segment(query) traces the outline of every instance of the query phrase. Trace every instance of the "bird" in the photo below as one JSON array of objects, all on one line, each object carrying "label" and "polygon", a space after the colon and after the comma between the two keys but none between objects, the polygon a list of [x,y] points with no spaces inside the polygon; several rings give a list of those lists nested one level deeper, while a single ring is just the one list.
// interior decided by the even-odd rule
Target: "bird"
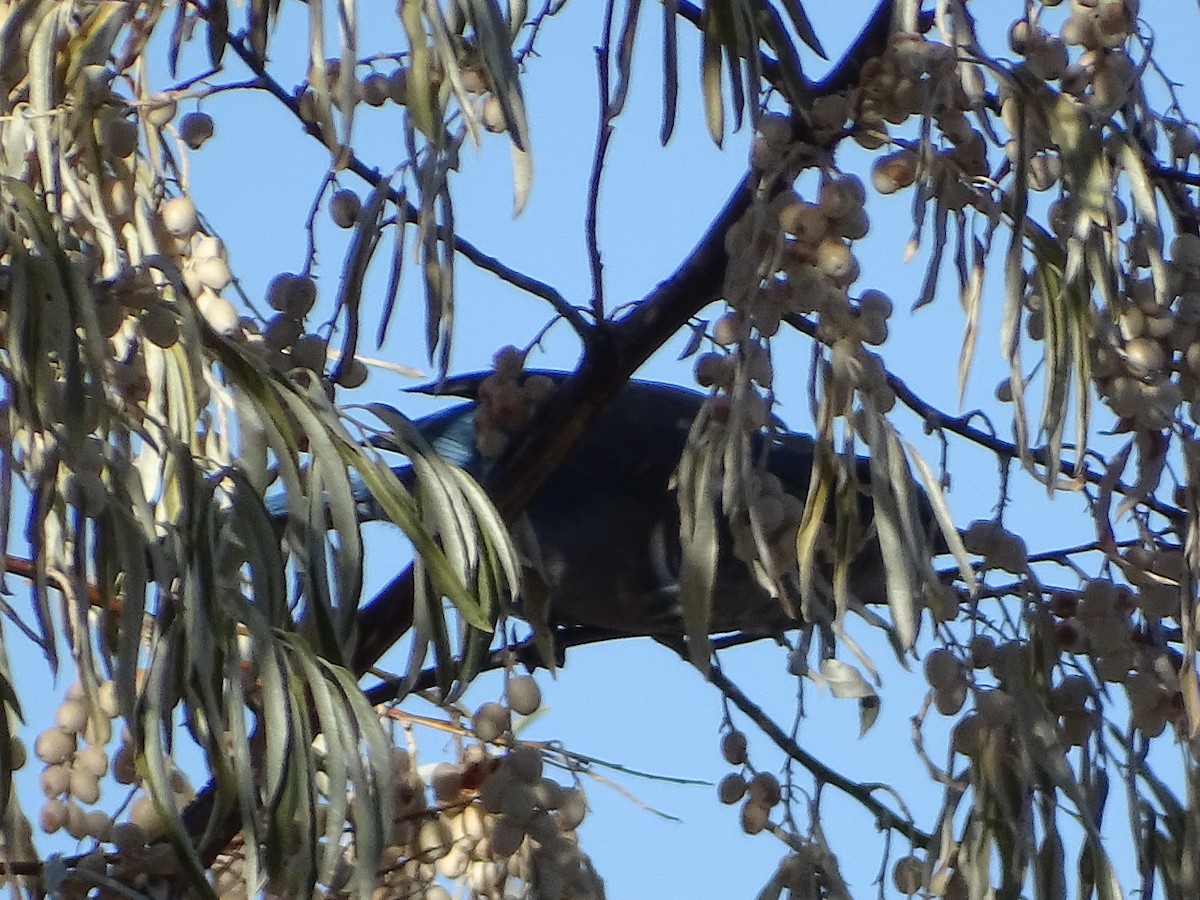
[{"label": "bird", "polygon": [[[695,420],[708,396],[665,383],[631,379],[614,397],[525,507],[525,526],[517,531],[536,542],[531,557],[548,598],[549,624],[560,627],[585,627],[624,636],[680,636],[684,630],[679,578],[680,546],[680,508],[673,484]],[[435,452],[477,479],[485,479],[509,432],[529,417],[531,408],[567,376],[561,372],[527,371],[505,381],[487,372],[454,377],[428,392],[470,399],[414,421],[416,429]],[[735,546],[738,531],[726,521],[721,525],[709,631],[713,634],[740,632],[779,634],[801,625],[797,605],[773,595]],[[766,494],[776,496],[783,513],[782,550],[795,559],[795,533],[812,472],[816,442],[807,436],[780,430],[751,435],[751,457],[764,460]],[[849,589],[863,603],[887,603],[887,587],[881,550],[871,531],[870,460],[859,456],[853,468],[861,489],[856,507],[865,538],[850,564]],[[351,479],[361,521],[386,517],[363,482]],[[918,490],[921,520],[928,526],[934,520],[927,498]],[[394,467],[402,482],[411,487],[416,478],[409,466]],[[267,509],[277,515],[284,507],[271,497]],[[827,585],[833,570],[826,565],[823,579]],[[833,525],[832,503],[825,524]]]}]

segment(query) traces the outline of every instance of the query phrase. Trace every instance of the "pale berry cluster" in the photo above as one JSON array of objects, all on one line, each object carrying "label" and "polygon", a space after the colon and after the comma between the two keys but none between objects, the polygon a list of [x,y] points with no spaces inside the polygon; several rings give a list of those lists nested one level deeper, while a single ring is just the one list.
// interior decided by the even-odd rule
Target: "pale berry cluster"
[{"label": "pale berry cluster", "polygon": [[[419,767],[410,752],[399,748],[392,752],[397,789],[396,824],[382,859],[381,889],[391,896],[406,890],[427,897],[441,897],[439,880],[456,883],[471,898],[500,898],[524,887],[542,898],[600,897],[600,883],[585,854],[579,849],[576,831],[587,814],[587,801],[579,787],[565,787],[544,774],[547,750],[514,739],[512,716],[532,716],[541,706],[541,693],[531,676],[511,676],[507,679],[504,703],[484,702],[471,717],[471,731],[476,741],[463,746],[456,761]],[[504,748],[500,755],[492,755],[495,744]]]}]

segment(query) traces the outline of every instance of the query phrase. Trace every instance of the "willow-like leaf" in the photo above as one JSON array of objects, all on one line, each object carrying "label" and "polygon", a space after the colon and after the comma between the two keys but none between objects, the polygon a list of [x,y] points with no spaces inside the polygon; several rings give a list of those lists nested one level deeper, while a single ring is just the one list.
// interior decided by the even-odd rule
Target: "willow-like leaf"
[{"label": "willow-like leaf", "polygon": [[355,752],[348,754],[354,773],[355,791],[353,796],[356,850],[358,859],[372,861],[372,866],[362,865],[356,879],[360,896],[367,900],[376,888],[374,865],[380,857],[392,831],[395,820],[395,790],[391,743],[385,734],[375,711],[367,702],[355,679],[345,669],[322,663],[328,674],[337,685],[353,724],[356,741]]},{"label": "willow-like leaf", "polygon": [[617,66],[618,78],[616,88],[609,100],[607,112],[610,118],[615,118],[622,112],[631,82],[631,72],[634,48],[641,5],[641,0],[626,0],[625,17],[617,47]]},{"label": "willow-like leaf", "polygon": [[704,103],[705,117],[711,138],[718,147],[722,145],[724,133],[724,103],[721,84],[722,64],[722,46],[719,40],[706,28],[702,36],[701,64],[702,80],[701,85]]},{"label": "willow-like leaf", "polygon": [[352,140],[354,116],[359,100],[359,84],[355,71],[358,61],[358,34],[356,4],[355,0],[336,0],[340,50],[340,61],[335,100],[341,116],[342,134],[332,146],[336,146],[336,160],[339,165],[343,162]]},{"label": "willow-like leaf", "polygon": [[332,98],[329,81],[329,73],[326,62],[324,31],[324,0],[308,0],[308,42],[309,60],[308,71],[309,87],[312,92],[315,121],[322,139],[330,151],[335,151],[338,143],[332,112]]},{"label": "willow-like leaf", "polygon": [[[324,746],[322,755],[325,795],[329,805],[326,829],[329,840],[320,859],[318,879],[332,872],[341,848],[340,834],[346,822],[350,791],[356,780],[351,777],[351,757],[357,757],[359,752],[351,722],[341,698],[335,696],[333,688],[317,660],[303,643],[289,639],[287,646],[295,677],[301,680],[312,701],[317,723],[316,732]],[[304,752],[313,754],[312,747],[305,747]],[[315,793],[317,786],[311,785],[310,791]]]},{"label": "willow-like leaf", "polygon": [[976,585],[976,576],[960,534],[954,523],[941,486],[930,467],[914,446],[906,441],[903,445],[908,458],[912,460],[932,508],[936,523],[952,554],[959,568],[959,572],[969,590],[974,590]]},{"label": "willow-like leaf", "polygon": [[663,116],[660,131],[660,142],[664,147],[669,142],[675,126],[678,95],[678,43],[677,20],[679,0],[662,0],[663,14]]},{"label": "willow-like leaf", "polygon": [[[819,538],[827,509],[834,492],[837,476],[833,451],[829,441],[829,433],[821,428],[813,447],[813,463],[802,515],[797,533],[796,548],[799,575],[802,619],[809,622],[823,621],[826,617],[818,613],[814,600],[816,596],[816,562],[820,557]],[[823,398],[822,405],[823,421],[831,426],[831,418],[827,416],[828,403]]]},{"label": "willow-like leaf", "polygon": [[381,178],[374,186],[356,222],[343,265],[335,307],[338,312],[345,311],[345,332],[340,357],[330,376],[331,380],[338,384],[344,378],[357,353],[363,286],[368,267],[380,240],[380,229],[386,203],[390,195],[391,178]]},{"label": "willow-like leaf", "polygon": [[394,233],[393,248],[389,270],[388,283],[384,293],[376,340],[377,345],[382,346],[386,339],[388,328],[393,316],[402,276],[405,252],[405,237],[408,223],[404,212],[407,202],[406,188],[401,187],[395,205],[397,212],[392,228]]},{"label": "willow-like leaf", "polygon": [[794,29],[801,40],[822,59],[828,59],[827,53],[816,35],[802,3],[798,0],[782,0],[781,4],[787,13]]},{"label": "willow-like leaf", "polygon": [[[812,100],[812,92],[795,47],[777,10],[770,4],[757,5],[756,20],[763,40],[775,53],[785,96],[793,110],[807,110]],[[761,83],[763,78],[758,53],[752,50],[748,59],[757,83]],[[757,107],[752,105],[752,113],[756,113]]]},{"label": "willow-like leaf", "polygon": [[866,429],[865,435],[870,451],[871,493],[874,509],[874,523],[885,571],[888,604],[896,631],[903,650],[910,650],[915,642],[917,630],[917,612],[914,604],[916,567],[913,561],[926,555],[925,539],[910,488],[911,482],[899,440],[884,417],[868,402],[865,412]]},{"label": "willow-like leaf", "polygon": [[963,308],[966,320],[958,368],[958,400],[960,408],[965,401],[967,382],[977,343],[982,305],[982,293],[984,270],[982,245],[976,238],[974,242],[975,252],[975,259],[966,288],[960,291],[960,302]]},{"label": "willow-like leaf", "polygon": [[[269,757],[264,760],[262,773],[258,772],[250,753],[250,734],[247,727],[246,704],[240,658],[232,654],[226,661],[224,708],[229,737],[228,753],[210,754],[218,786],[223,781],[233,782],[222,794],[236,797],[243,838],[244,870],[244,884],[259,885],[261,876],[260,846],[262,841],[257,785],[261,777],[267,777],[268,783],[279,777],[271,767],[279,762]],[[278,689],[269,690],[264,682],[260,687],[260,721],[271,721],[270,727],[287,726],[286,720],[279,722],[266,711],[277,706],[281,698]],[[271,660],[258,657],[260,669],[271,664]],[[217,808],[214,818],[219,821],[222,811]],[[228,769],[228,778],[221,778],[224,769]],[[255,637],[251,628],[251,641]]]},{"label": "willow-like leaf", "polygon": [[407,69],[406,107],[411,120],[418,130],[431,140],[441,129],[440,113],[435,113],[434,105],[435,101],[434,90],[431,81],[431,59],[421,12],[424,0],[401,0],[398,11],[409,42],[410,50],[410,63]]},{"label": "willow-like leaf", "polygon": [[209,0],[205,19],[207,31],[207,41],[210,64],[215,70],[220,68],[228,42],[229,18],[228,0]]},{"label": "willow-like leaf", "polygon": [[166,691],[167,667],[167,656],[161,643],[152,659],[141,696],[140,731],[142,754],[139,758],[138,769],[163,825],[165,835],[176,851],[176,857],[193,891],[206,900],[218,900],[208,880],[174,803],[169,778],[169,750],[164,744],[164,730],[170,728],[172,710],[161,703],[171,692]]},{"label": "willow-like leaf", "polygon": [[680,512],[680,560],[679,586],[689,659],[700,671],[707,671],[710,663],[711,647],[709,636],[716,571],[719,556],[717,512],[711,491],[718,456],[709,432],[710,418],[705,407],[694,421],[679,465],[677,490]]},{"label": "willow-like leaf", "polygon": [[[495,0],[466,0],[469,22],[473,26],[476,38],[495,96],[501,105],[510,138],[519,148],[527,152],[531,149],[525,106],[520,87],[518,70],[511,51],[511,37],[508,26]],[[523,203],[517,206],[518,213]]]},{"label": "willow-like leaf", "polygon": [[[478,572],[480,581],[489,584],[489,594],[502,598],[505,609],[510,604],[520,580],[520,562],[506,529],[487,496],[473,479],[437,455],[412,423],[392,408],[382,404],[372,404],[365,407],[386,425],[398,447],[412,460],[418,484],[429,493],[433,505],[427,510],[435,515],[434,530],[442,537],[445,557],[456,569],[460,578],[469,577],[473,569]],[[470,611],[460,609],[471,624],[489,631],[497,609],[472,604]],[[496,566],[481,566],[480,562],[488,558],[483,551],[485,547],[494,555]],[[402,501],[406,494],[393,494],[392,499]],[[383,504],[384,497],[373,493],[375,497]]]}]

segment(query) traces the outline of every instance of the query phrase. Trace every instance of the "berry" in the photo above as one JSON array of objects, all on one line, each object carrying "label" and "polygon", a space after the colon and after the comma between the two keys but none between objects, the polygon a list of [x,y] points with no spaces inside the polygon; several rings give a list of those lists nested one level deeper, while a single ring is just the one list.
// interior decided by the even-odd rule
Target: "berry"
[{"label": "berry", "polygon": [[187,114],[180,120],[178,128],[180,137],[191,149],[196,150],[214,135],[214,125],[212,117],[202,112],[193,112]]}]

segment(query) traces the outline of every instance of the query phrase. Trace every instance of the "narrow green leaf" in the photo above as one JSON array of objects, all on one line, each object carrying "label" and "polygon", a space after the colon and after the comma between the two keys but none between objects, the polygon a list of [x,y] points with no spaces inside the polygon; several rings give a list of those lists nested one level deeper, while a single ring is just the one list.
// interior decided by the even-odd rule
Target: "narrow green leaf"
[{"label": "narrow green leaf", "polygon": [[722,146],[724,130],[724,104],[721,85],[722,45],[706,30],[702,37],[702,88],[706,121],[711,138],[718,147]]}]

